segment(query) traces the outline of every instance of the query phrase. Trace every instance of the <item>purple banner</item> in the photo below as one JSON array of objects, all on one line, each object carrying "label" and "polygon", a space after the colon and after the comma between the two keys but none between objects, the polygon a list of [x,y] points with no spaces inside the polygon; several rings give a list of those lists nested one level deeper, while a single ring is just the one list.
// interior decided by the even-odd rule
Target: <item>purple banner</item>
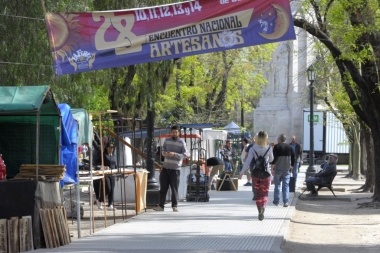
[{"label": "purple banner", "polygon": [[67,13],[50,13],[45,15],[56,75],[62,75],[163,60],[262,44],[295,39],[295,34],[290,9],[289,0],[198,0],[174,4],[128,10],[81,13],[77,12]]}]

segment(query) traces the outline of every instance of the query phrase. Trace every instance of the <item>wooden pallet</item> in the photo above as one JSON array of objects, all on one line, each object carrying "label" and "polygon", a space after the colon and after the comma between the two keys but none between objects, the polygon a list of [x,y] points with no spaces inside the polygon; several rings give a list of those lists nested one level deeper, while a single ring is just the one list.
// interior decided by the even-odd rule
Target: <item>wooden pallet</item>
[{"label": "wooden pallet", "polygon": [[31,216],[23,216],[19,221],[19,242],[20,252],[24,252],[34,250],[33,241],[33,237],[32,220]]},{"label": "wooden pallet", "polygon": [[71,242],[65,209],[62,206],[51,209],[40,209],[40,214],[43,231],[46,247],[47,248],[54,248],[65,245],[69,244]]},{"label": "wooden pallet", "polygon": [[18,253],[19,251],[19,236],[18,221],[19,221],[18,217],[12,217],[11,219],[6,222],[8,222],[7,227],[8,225],[8,253]]},{"label": "wooden pallet", "polygon": [[8,235],[7,237],[8,233],[7,224],[8,224],[7,219],[0,219],[0,253],[8,253]]}]

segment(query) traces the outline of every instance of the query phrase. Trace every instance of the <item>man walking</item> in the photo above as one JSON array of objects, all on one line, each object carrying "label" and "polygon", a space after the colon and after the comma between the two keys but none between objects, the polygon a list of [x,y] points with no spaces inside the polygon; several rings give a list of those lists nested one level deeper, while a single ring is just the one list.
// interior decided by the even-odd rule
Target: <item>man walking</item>
[{"label": "man walking", "polygon": [[284,207],[289,207],[289,192],[290,170],[292,169],[295,162],[295,157],[294,152],[292,148],[289,144],[285,143],[286,139],[286,135],[280,134],[278,137],[278,144],[275,145],[273,151],[274,159],[272,163],[271,169],[271,173],[274,178],[275,187],[274,190],[274,199],[273,203],[276,207],[280,201],[280,188],[282,183],[282,191]]},{"label": "man walking", "polygon": [[165,157],[163,167],[159,176],[160,188],[159,194],[160,196],[159,202],[159,206],[152,210],[159,211],[164,211],[164,207],[166,199],[167,192],[170,185],[172,193],[171,200],[172,204],[172,208],[174,212],[178,212],[178,191],[180,176],[180,171],[182,164],[182,160],[190,156],[189,155],[186,148],[186,144],[183,140],[179,138],[180,132],[178,126],[173,126],[171,129],[171,137],[167,138],[164,143],[162,147],[162,155]]},{"label": "man walking", "polygon": [[303,163],[302,158],[302,149],[301,145],[296,142],[296,137],[294,136],[292,136],[292,141],[291,139],[290,145],[292,148],[295,154],[295,162],[292,171],[294,179],[295,177],[295,182],[297,182],[298,171],[300,167]]}]

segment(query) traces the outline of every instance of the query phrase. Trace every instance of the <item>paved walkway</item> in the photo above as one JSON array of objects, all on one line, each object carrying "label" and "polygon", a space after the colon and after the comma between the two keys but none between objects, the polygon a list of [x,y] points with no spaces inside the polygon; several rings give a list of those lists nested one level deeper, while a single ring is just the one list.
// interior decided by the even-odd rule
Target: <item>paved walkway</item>
[{"label": "paved walkway", "polygon": [[[138,253],[165,252],[197,252],[201,253],[222,252],[281,252],[280,245],[287,230],[296,201],[292,192],[290,196],[290,207],[283,207],[281,202],[277,207],[273,205],[273,186],[271,186],[269,194],[269,203],[266,209],[264,221],[259,221],[257,215],[257,209],[252,197],[251,187],[244,187],[245,180],[239,180],[239,191],[210,191],[210,202],[179,202],[179,212],[173,212],[168,203],[165,212],[156,212],[149,210],[130,219],[125,222],[116,224],[102,230],[90,236],[74,240],[71,244],[54,249],[40,249],[33,252],[134,252]],[[301,186],[304,179],[304,173],[300,172],[297,185]],[[302,170],[306,170],[306,166]]]}]

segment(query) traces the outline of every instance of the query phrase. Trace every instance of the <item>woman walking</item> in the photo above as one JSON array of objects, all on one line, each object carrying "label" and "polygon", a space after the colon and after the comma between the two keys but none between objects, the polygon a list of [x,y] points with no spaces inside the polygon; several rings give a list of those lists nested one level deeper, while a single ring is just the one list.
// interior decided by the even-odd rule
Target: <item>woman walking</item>
[{"label": "woman walking", "polygon": [[248,157],[239,175],[239,179],[240,179],[253,160],[254,167],[251,171],[251,174],[255,190],[257,191],[256,202],[257,208],[259,213],[258,217],[259,221],[264,219],[265,206],[266,208],[268,201],[268,195],[270,184],[270,164],[268,164],[274,160],[272,146],[267,145],[268,141],[268,134],[264,131],[260,131],[257,136],[255,144],[249,150]]}]

